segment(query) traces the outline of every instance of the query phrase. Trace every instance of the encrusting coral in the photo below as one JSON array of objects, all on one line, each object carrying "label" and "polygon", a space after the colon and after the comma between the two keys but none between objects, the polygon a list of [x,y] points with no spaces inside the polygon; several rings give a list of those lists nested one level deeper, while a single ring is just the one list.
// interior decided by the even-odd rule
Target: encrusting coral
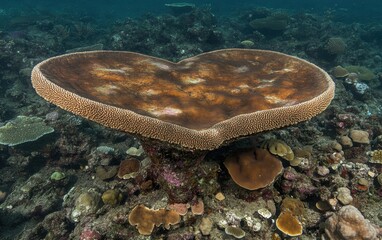
[{"label": "encrusting coral", "polygon": [[296,216],[294,216],[291,212],[287,211],[284,211],[279,215],[276,221],[276,225],[279,230],[289,236],[298,236],[302,234],[303,228],[301,223]]},{"label": "encrusting coral", "polygon": [[130,225],[135,225],[141,235],[150,235],[154,229],[154,225],[158,227],[163,224],[166,229],[169,229],[171,224],[172,225],[176,224],[180,222],[180,215],[176,211],[163,209],[153,210],[148,208],[143,205],[137,205],[130,213],[128,218]]},{"label": "encrusting coral", "polygon": [[302,224],[299,219],[304,213],[304,206],[302,202],[300,200],[289,197],[286,197],[282,202],[281,208],[281,212],[276,221],[276,225],[279,230],[285,234],[289,236],[298,236],[302,234],[303,228]]},{"label": "encrusting coral", "polygon": [[249,190],[254,190],[268,186],[272,183],[278,175],[282,172],[283,168],[281,161],[264,149],[256,148],[257,149],[252,149],[235,153],[231,155],[225,159],[224,164],[228,170],[228,171],[234,182],[240,186]]}]

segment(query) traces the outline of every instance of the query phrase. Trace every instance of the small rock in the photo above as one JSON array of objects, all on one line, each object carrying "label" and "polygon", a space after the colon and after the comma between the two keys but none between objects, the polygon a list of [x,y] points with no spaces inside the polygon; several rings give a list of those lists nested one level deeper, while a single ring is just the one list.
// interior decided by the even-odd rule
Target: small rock
[{"label": "small rock", "polygon": [[241,228],[232,226],[227,226],[225,229],[225,233],[228,235],[230,235],[238,239],[242,239],[241,238],[245,237],[246,234],[245,233]]},{"label": "small rock", "polygon": [[144,152],[143,148],[141,147],[143,146],[139,146],[139,148],[134,147],[130,147],[126,152],[128,155],[133,156],[137,156],[137,157],[141,156]]},{"label": "small rock", "polygon": [[99,209],[101,200],[100,194],[99,194],[95,192],[86,192],[79,195],[75,202],[75,207],[71,214],[71,219],[75,222],[79,222],[81,218],[87,215],[92,214],[93,214]]},{"label": "small rock", "polygon": [[338,200],[335,198],[330,198],[332,199],[328,199],[328,202],[332,209],[335,209],[338,203]]},{"label": "small rock", "polygon": [[252,229],[253,232],[257,232],[260,231],[262,227],[261,220],[257,218],[254,218],[250,216],[246,216],[244,219],[245,222],[250,229]]},{"label": "small rock", "polygon": [[370,142],[369,137],[369,133],[365,131],[361,130],[354,130],[354,129],[350,131],[350,138],[354,141],[352,142],[363,144],[369,144]]},{"label": "small rock", "polygon": [[327,176],[325,175],[329,174],[330,171],[329,168],[328,168],[325,166],[318,166],[317,169],[317,174],[321,176]]},{"label": "small rock", "polygon": [[376,174],[374,172],[370,171],[368,171],[368,176],[372,177],[373,178],[374,178]]},{"label": "small rock", "polygon": [[105,146],[98,146],[96,149],[97,151],[103,154],[110,154],[114,153],[115,149],[111,147]]},{"label": "small rock", "polygon": [[336,141],[333,141],[331,145],[333,149],[334,149],[339,152],[342,151],[342,145]]},{"label": "small rock", "polygon": [[217,224],[220,229],[224,229],[228,226],[228,222],[224,219],[221,219]]},{"label": "small rock", "polygon": [[339,139],[340,144],[343,146],[347,147],[351,147],[353,146],[353,142],[352,142],[351,138],[350,138],[347,136],[341,136]]},{"label": "small rock", "polygon": [[199,228],[202,234],[202,235],[206,236],[210,235],[210,233],[212,229],[213,223],[209,218],[205,217],[203,218],[202,218]]},{"label": "small rock", "polygon": [[219,201],[223,201],[225,198],[226,197],[222,194],[224,193],[218,192],[215,196],[215,198]]},{"label": "small rock", "polygon": [[257,211],[259,215],[266,219],[269,219],[272,215],[272,214],[269,210],[265,208],[262,208]]},{"label": "small rock", "polygon": [[369,181],[368,180],[364,178],[360,178],[358,181],[358,185],[359,184],[363,186],[368,186],[369,185]]},{"label": "small rock", "polygon": [[254,46],[255,45],[253,41],[249,40],[243,40],[245,41],[241,41],[240,43],[243,47],[248,48],[250,48]]},{"label": "small rock", "polygon": [[350,204],[353,200],[351,193],[349,189],[345,187],[341,187],[337,189],[338,193],[338,194],[336,198],[344,205],[346,205]]},{"label": "small rock", "polygon": [[380,186],[382,186],[382,173],[377,176],[377,180]]},{"label": "small rock", "polygon": [[118,166],[97,166],[96,171],[96,176],[102,180],[106,180],[112,178],[117,174],[118,170]]},{"label": "small rock", "polygon": [[104,204],[107,205],[116,206],[121,201],[123,197],[121,193],[118,190],[114,189],[109,189],[102,194],[101,198]]},{"label": "small rock", "polygon": [[7,193],[2,191],[0,191],[0,203],[4,201],[7,195]]}]

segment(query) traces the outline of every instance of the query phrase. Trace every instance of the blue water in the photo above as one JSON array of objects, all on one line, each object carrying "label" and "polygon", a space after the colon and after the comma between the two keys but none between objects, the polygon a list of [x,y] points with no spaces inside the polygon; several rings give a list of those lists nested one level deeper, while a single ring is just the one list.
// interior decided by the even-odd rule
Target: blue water
[{"label": "blue water", "polygon": [[[369,0],[365,1],[355,0],[350,1],[346,0],[323,0],[319,1],[315,0],[292,0],[288,1],[280,0],[259,0],[255,1],[251,0],[231,1],[214,0],[206,1],[201,0],[197,1],[184,1],[186,2],[193,3],[199,6],[210,6],[214,13],[221,15],[229,15],[238,10],[246,9],[249,7],[262,7],[286,9],[299,12],[307,12],[319,14],[331,13],[340,20],[348,22],[373,22],[382,21],[382,16],[381,12],[382,6],[382,1],[374,0]],[[114,18],[133,17],[148,13],[155,14],[162,14],[168,11],[164,5],[165,3],[178,2],[183,2],[181,1],[151,0],[142,1],[128,0],[115,0],[111,1],[103,0],[99,0],[87,1],[83,0],[61,1],[39,0],[4,1],[0,1],[0,9],[8,10],[11,9],[30,9],[43,11],[47,10],[51,12],[68,12],[85,14],[100,18]]]},{"label": "blue water", "polygon": [[[192,11],[179,16],[172,13],[165,3],[182,2],[188,0],[92,0],[0,0],[0,127],[21,115],[42,117],[47,124],[55,128],[55,133],[30,144],[13,148],[5,145],[0,145],[0,239],[44,239],[46,234],[38,224],[51,212],[59,212],[63,222],[67,221],[67,209],[62,208],[62,200],[71,187],[83,185],[89,188],[99,183],[90,178],[97,164],[116,165],[127,155],[122,154],[131,146],[138,146],[137,140],[94,124],[61,110],[39,97],[31,85],[31,70],[40,61],[72,51],[101,50],[133,51],[173,61],[177,61],[216,49],[237,48],[257,48],[277,51],[300,57],[316,64],[329,72],[338,65],[358,67],[369,70],[368,79],[351,80],[347,81],[340,77],[336,79],[338,94],[329,110],[318,119],[274,134],[297,148],[314,144],[319,136],[318,147],[322,142],[321,135],[332,141],[352,128],[373,132],[371,147],[344,148],[345,153],[355,158],[367,156],[366,151],[382,148],[379,137],[382,133],[381,101],[382,95],[382,0],[208,0],[189,0],[197,7]],[[277,29],[254,27],[252,21],[279,14],[287,16],[286,26]],[[119,150],[112,162],[108,157],[100,163],[93,151],[101,146],[112,146]],[[62,185],[48,182],[51,173],[58,170],[66,171],[72,178]],[[340,177],[330,170],[330,177],[323,181],[320,187],[329,187],[321,193],[333,192],[333,188]],[[332,155],[327,144],[314,149],[315,163]],[[23,193],[28,177],[40,172],[44,183],[40,188],[38,180],[34,181],[29,194]],[[66,225],[67,232],[50,239],[69,239],[68,235],[74,232],[75,223]],[[124,206],[132,205],[130,194],[136,195],[135,190],[121,188],[125,195]],[[105,189],[107,185],[119,187],[120,180],[115,179],[94,188]],[[306,230],[307,236],[317,236],[318,225]],[[227,176],[221,177],[221,187],[230,192],[226,184]],[[31,238],[33,232],[24,231],[36,228],[36,236]],[[47,192],[56,188],[54,197]],[[306,199],[307,207],[315,204]],[[348,70],[355,75],[360,70]],[[375,185],[378,190],[382,193],[381,185]],[[343,129],[346,125],[348,120],[350,129]],[[338,115],[347,116],[342,120]],[[73,208],[73,204],[64,208]],[[61,229],[53,232],[65,232]],[[281,185],[279,180],[275,187]],[[75,183],[78,177],[80,184]],[[87,169],[88,165],[95,167]]]}]

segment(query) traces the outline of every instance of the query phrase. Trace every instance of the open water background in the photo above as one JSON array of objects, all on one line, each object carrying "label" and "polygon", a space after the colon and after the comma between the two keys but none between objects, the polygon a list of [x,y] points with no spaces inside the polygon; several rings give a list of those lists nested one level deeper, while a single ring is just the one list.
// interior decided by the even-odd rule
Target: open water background
[{"label": "open water background", "polygon": [[[242,0],[240,1],[224,0],[196,1],[187,1],[198,6],[204,6],[209,5],[215,14],[222,15],[228,15],[233,12],[251,7],[258,7],[277,8],[295,11],[307,12],[326,15],[332,12],[338,19],[333,20],[341,20],[347,22],[375,22],[382,21],[382,1],[378,0],[355,0],[351,1],[347,0],[284,0]],[[14,1],[4,0],[0,2],[0,9],[7,10],[28,10],[32,12],[37,10],[39,11],[58,12],[70,12],[74,14],[84,14],[102,19],[108,19],[130,17],[136,17],[145,14],[162,14],[168,11],[164,5],[166,3],[172,3],[171,1],[159,0],[148,0],[144,1],[128,0],[95,0],[91,1],[85,0],[61,1],[41,0],[24,0]]]}]

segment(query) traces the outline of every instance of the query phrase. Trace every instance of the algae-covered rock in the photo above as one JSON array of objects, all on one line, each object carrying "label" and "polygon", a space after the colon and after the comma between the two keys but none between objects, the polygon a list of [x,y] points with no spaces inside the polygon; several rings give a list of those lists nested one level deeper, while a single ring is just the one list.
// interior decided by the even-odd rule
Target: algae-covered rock
[{"label": "algae-covered rock", "polygon": [[75,206],[71,214],[71,219],[75,222],[79,222],[81,218],[90,214],[93,214],[99,209],[101,201],[101,198],[98,192],[90,191],[89,192],[85,192],[79,195],[75,202]]},{"label": "algae-covered rock", "polygon": [[42,118],[36,117],[21,116],[17,116],[14,120],[9,121],[6,125],[0,128],[0,144],[11,146],[13,146],[27,142],[34,141],[45,135],[54,131],[52,127],[47,126],[44,122]]},{"label": "algae-covered rock", "polygon": [[264,30],[279,31],[283,31],[288,27],[288,23],[290,19],[288,15],[283,13],[276,13],[274,14],[263,18],[255,19],[253,20],[249,23],[252,28],[258,30]]},{"label": "algae-covered rock", "polygon": [[114,189],[109,189],[102,194],[101,199],[102,197],[102,202],[107,205],[116,206],[121,201],[123,197],[121,193],[118,190]]},{"label": "algae-covered rock", "polygon": [[58,171],[56,171],[52,173],[50,177],[51,180],[55,181],[59,181],[65,178],[66,177],[65,173]]},{"label": "algae-covered rock", "polygon": [[191,3],[184,2],[181,2],[177,3],[168,3],[164,5],[169,8],[174,15],[177,16],[186,13],[190,12],[195,8],[195,4]]},{"label": "algae-covered rock", "polygon": [[359,80],[364,81],[369,81],[377,78],[377,77],[372,70],[368,69],[367,67],[354,65],[350,65],[345,67],[345,69],[350,73],[356,73],[358,76]]}]

